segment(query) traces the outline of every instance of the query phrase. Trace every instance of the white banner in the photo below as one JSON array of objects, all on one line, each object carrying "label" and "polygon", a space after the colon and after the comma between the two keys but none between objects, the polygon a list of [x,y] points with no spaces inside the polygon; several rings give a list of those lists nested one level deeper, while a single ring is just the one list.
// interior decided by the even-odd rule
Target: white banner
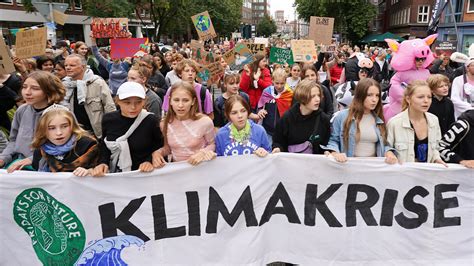
[{"label": "white banner", "polygon": [[282,261],[306,265],[474,265],[474,172],[457,165],[444,166],[428,164],[387,165],[378,159],[352,159],[345,164],[340,164],[327,157],[281,153],[263,158],[252,156],[239,156],[217,159],[194,167],[184,163],[174,163],[148,174],[136,172],[109,175],[102,178],[79,178],[66,173],[54,174],[21,171],[10,174],[0,170],[0,265],[123,265],[151,265],[174,264],[244,264],[259,265],[275,261]]}]

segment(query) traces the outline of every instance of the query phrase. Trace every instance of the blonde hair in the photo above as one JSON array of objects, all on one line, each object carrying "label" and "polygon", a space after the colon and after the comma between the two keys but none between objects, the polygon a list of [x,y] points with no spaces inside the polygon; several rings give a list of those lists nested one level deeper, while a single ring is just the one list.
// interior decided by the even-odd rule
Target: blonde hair
[{"label": "blonde hair", "polygon": [[409,105],[407,98],[411,98],[411,97],[415,92],[416,89],[421,87],[425,87],[430,88],[427,82],[422,80],[415,80],[410,82],[404,92],[404,95],[402,105],[402,111],[408,109]]},{"label": "blonde hair", "polygon": [[443,82],[446,83],[449,87],[450,81],[449,83],[449,79],[447,76],[440,74],[433,74],[429,76],[427,80],[428,85],[432,91],[440,87]]},{"label": "blonde hair", "polygon": [[176,117],[176,114],[171,105],[171,101],[172,99],[173,93],[180,89],[185,90],[191,97],[194,103],[191,107],[190,112],[190,119],[195,120],[200,119],[203,115],[199,111],[198,98],[193,85],[187,82],[181,82],[183,81],[175,83],[170,89],[169,99],[169,108],[167,113],[164,119],[163,128],[164,143],[166,146],[168,142],[167,137],[167,133],[168,125],[173,122]]},{"label": "blonde hair", "polygon": [[149,68],[143,65],[140,65],[138,62],[131,67],[129,71],[131,70],[136,71],[137,71],[140,76],[144,78],[145,78],[145,83],[148,81],[152,74]]},{"label": "blonde hair", "polygon": [[294,100],[304,105],[310,102],[311,98],[311,92],[312,88],[317,87],[320,93],[320,98],[323,99],[323,93],[322,89],[320,85],[314,81],[309,80],[305,79],[298,83],[298,84],[295,89],[294,94]]},{"label": "blonde hair", "polygon": [[282,79],[286,81],[287,76],[287,72],[282,68],[279,68],[275,70],[272,75],[272,79],[274,80],[278,79]]},{"label": "blonde hair", "polygon": [[47,134],[49,123],[57,116],[65,117],[72,129],[72,133],[76,136],[76,142],[81,138],[85,136],[94,139],[88,132],[81,128],[76,119],[71,111],[63,109],[53,109],[55,110],[50,110],[43,114],[39,120],[36,128],[34,137],[31,146],[36,149],[41,147],[47,140]]}]

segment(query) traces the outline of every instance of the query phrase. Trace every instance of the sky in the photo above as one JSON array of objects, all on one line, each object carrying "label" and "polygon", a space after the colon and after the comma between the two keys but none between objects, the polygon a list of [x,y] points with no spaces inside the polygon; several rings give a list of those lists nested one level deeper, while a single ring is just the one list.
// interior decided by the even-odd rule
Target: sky
[{"label": "sky", "polygon": [[293,20],[294,18],[294,9],[292,6],[294,2],[293,0],[270,0],[270,2],[271,16],[274,17],[275,11],[278,10],[283,10],[285,11],[284,16],[285,14],[285,19]]}]

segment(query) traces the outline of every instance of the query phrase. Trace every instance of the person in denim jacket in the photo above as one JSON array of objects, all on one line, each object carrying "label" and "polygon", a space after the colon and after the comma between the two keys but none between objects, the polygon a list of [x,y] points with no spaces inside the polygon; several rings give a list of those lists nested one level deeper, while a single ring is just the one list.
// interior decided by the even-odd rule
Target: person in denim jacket
[{"label": "person in denim jacket", "polygon": [[332,151],[325,154],[329,153],[339,162],[346,162],[348,157],[385,157],[386,164],[394,164],[398,162],[393,150],[388,144],[386,140],[386,128],[384,122],[381,97],[381,89],[379,83],[370,78],[365,78],[358,83],[355,89],[354,98],[349,108],[338,113],[332,123],[331,137],[326,149]]}]

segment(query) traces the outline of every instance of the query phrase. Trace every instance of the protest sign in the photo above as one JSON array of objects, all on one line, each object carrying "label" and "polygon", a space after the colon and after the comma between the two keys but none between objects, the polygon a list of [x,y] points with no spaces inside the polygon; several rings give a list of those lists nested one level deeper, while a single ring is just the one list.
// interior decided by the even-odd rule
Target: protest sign
[{"label": "protest sign", "polygon": [[9,74],[15,71],[15,69],[11,55],[10,51],[3,38],[3,37],[0,36],[0,74]]},{"label": "protest sign", "polygon": [[[67,20],[69,16],[66,14],[62,12],[55,9],[53,9],[53,12],[54,22],[61,25],[65,25]],[[50,18],[51,19],[49,15],[48,18]]]},{"label": "protest sign", "polygon": [[209,74],[208,85],[211,84],[217,84],[217,83],[222,76],[224,75],[224,71],[225,71],[220,62],[215,62],[207,65],[206,67],[209,71]]},{"label": "protest sign", "polygon": [[293,54],[293,58],[295,62],[312,62],[316,60],[317,60],[317,55],[314,41],[312,40],[291,40],[291,49]]},{"label": "protest sign", "polygon": [[249,64],[254,61],[254,57],[252,53],[248,48],[246,44],[240,43],[239,43],[231,50],[227,52],[223,55],[224,60],[226,61],[230,68],[230,70],[241,70],[247,64]]},{"label": "protest sign", "polygon": [[88,265],[93,261],[120,261],[122,265],[263,265],[275,261],[283,261],[305,265],[384,265],[388,263],[396,265],[472,265],[474,250],[474,172],[459,165],[444,166],[424,163],[406,163],[402,165],[386,165],[382,159],[350,159],[344,165],[324,156],[281,153],[261,158],[254,156],[221,157],[194,167],[185,162],[171,163],[150,173],[133,172],[113,174],[101,178],[75,177],[70,173],[55,174],[23,171],[7,174],[5,170],[0,170],[0,235],[1,265]]},{"label": "protest sign", "polygon": [[91,24],[91,28],[92,34],[94,38],[124,38],[129,37],[128,28],[128,18],[93,18]]},{"label": "protest sign", "polygon": [[111,59],[122,59],[128,57],[136,57],[138,52],[142,51],[143,52],[141,56],[146,53],[146,48],[147,38],[123,38],[119,39],[111,39]]},{"label": "protest sign", "polygon": [[443,54],[448,57],[452,55],[451,54],[457,51],[457,41],[436,41],[434,45],[434,50],[435,54],[439,56],[442,54]]},{"label": "protest sign", "polygon": [[334,23],[334,18],[326,17],[319,17],[311,16],[310,21],[309,34],[308,38],[314,40],[317,45],[321,44],[330,45],[332,40]]},{"label": "protest sign", "polygon": [[254,54],[258,54],[265,55],[266,49],[265,44],[249,43],[246,44],[250,51]]},{"label": "protest sign", "polygon": [[268,47],[269,42],[268,38],[259,37],[255,37],[257,38],[254,38],[254,43],[257,44],[264,44],[266,48],[267,47]]},{"label": "protest sign", "polygon": [[47,29],[46,27],[40,27],[42,28],[32,29],[17,32],[16,37],[15,56],[21,59],[30,58],[36,56],[40,56],[45,54],[46,45]]},{"label": "protest sign", "polygon": [[294,63],[292,51],[290,49],[286,49],[282,48],[272,47],[270,50],[270,60],[269,58],[270,63],[284,64],[293,65]]},{"label": "protest sign", "polygon": [[191,18],[198,34],[199,38],[200,39],[205,41],[213,38],[218,36],[217,35],[215,31],[214,27],[210,18],[208,11],[204,11],[193,16]]}]

